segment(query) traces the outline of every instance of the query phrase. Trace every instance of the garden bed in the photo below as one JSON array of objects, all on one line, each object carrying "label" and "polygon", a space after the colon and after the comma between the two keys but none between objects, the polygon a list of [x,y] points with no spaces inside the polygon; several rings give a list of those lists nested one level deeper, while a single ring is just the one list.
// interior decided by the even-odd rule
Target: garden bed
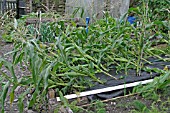
[{"label": "garden bed", "polygon": [[[159,92],[169,88],[169,78],[170,74],[169,67],[170,55],[169,22],[166,18],[158,18],[152,15],[152,9],[148,5],[153,2],[148,1],[147,3],[143,1],[142,6],[144,7],[130,8],[128,13],[134,20],[129,22],[129,18],[125,15],[119,19],[111,17],[108,12],[104,12],[105,16],[101,19],[89,24],[90,18],[86,17],[86,26],[82,27],[78,25],[73,21],[65,20],[63,17],[61,21],[59,14],[50,13],[41,15],[31,14],[22,18],[17,20],[6,15],[0,21],[3,32],[2,39],[5,41],[10,43],[1,42],[0,72],[1,74],[0,79],[1,83],[0,88],[3,89],[0,100],[1,102],[1,111],[2,113],[11,105],[18,103],[19,112],[24,112],[25,108],[30,109],[34,109],[39,112],[46,112],[55,108],[61,107],[64,110],[76,111],[76,102],[82,102],[81,100],[85,99],[86,104],[97,99],[104,100],[110,98],[119,98],[119,96],[133,93],[129,95],[138,94],[148,97],[150,94],[152,99],[160,100],[158,94]],[[35,17],[41,19],[45,17],[57,20],[57,22],[39,22],[37,26],[30,24],[25,26],[27,19]],[[146,106],[137,100],[134,105],[139,111],[148,110]],[[12,51],[6,54],[4,54],[8,51],[8,46]],[[74,95],[77,101],[66,99],[72,99]],[[100,105],[95,105],[97,112]],[[53,102],[55,107],[52,107]],[[161,42],[164,44],[160,46]],[[139,85],[141,84],[148,84],[146,85]],[[66,23],[71,23],[67,25]],[[137,87],[132,88],[137,85]]]},{"label": "garden bed", "polygon": [[[146,100],[140,96],[138,95],[132,95],[128,97],[117,98],[117,99],[114,97],[122,97],[120,96],[125,94],[124,93],[128,94],[129,92],[128,88],[125,93],[125,90],[123,89],[121,90],[99,94],[87,96],[80,98],[80,101],[76,104],[80,106],[81,106],[87,110],[95,111],[99,110],[100,104],[98,105],[96,103],[92,104],[90,104],[91,101],[95,101],[97,99],[105,100],[106,101],[102,101],[107,104],[102,104],[103,109],[104,109],[109,112],[113,111],[113,109],[115,113],[118,112],[126,113],[128,111],[134,110],[135,108],[132,102],[134,102],[134,100],[137,100],[142,102],[147,105],[146,106],[150,108],[151,104],[152,104],[153,100]],[[109,74],[116,75],[115,77],[120,78],[119,80],[115,80],[110,78],[111,77],[106,76],[103,74],[102,73],[97,75],[101,80],[108,81],[104,84],[95,83],[96,86],[89,89],[89,91],[91,90],[109,87],[112,86],[120,85],[121,84],[134,82],[139,80],[141,80],[139,81],[148,79],[153,78],[156,76],[159,76],[160,74],[155,72],[151,73],[152,72],[143,72],[141,76],[136,76],[136,74],[135,70],[129,70],[127,74],[131,76],[124,75],[126,74],[123,72],[118,74],[113,71],[109,72],[111,73]],[[151,67],[163,69],[166,67],[164,66],[170,65],[170,64],[168,61],[167,63],[161,60],[156,60],[156,58],[151,58],[150,61],[152,61],[152,65],[146,63],[146,66]],[[1,41],[0,43],[1,47],[0,49],[1,57],[3,56],[4,58],[4,54],[9,52],[12,50],[13,46],[13,44],[11,43],[6,43]],[[18,100],[16,99],[12,105],[12,108],[9,107],[9,97],[6,101],[6,109],[5,107],[6,112],[11,112],[16,111],[17,113],[18,109],[17,102]],[[29,72],[27,70],[23,71],[23,68],[21,72],[21,70],[19,64],[15,72],[19,76],[17,77],[21,76],[28,75]],[[51,112],[58,108],[56,105],[58,105],[58,102],[53,100],[54,101],[49,101],[49,106],[55,106],[48,111],[52,111]],[[21,88],[18,88],[17,93],[19,94],[25,91],[26,90],[21,87]],[[9,56],[5,56],[5,58],[9,61],[11,61],[11,57]],[[165,95],[162,99],[162,101],[167,101]],[[16,97],[14,98],[19,98],[17,97],[20,95],[15,95]],[[123,106],[126,102],[127,106]],[[162,104],[158,102],[157,105]],[[168,107],[167,103],[167,107],[165,106],[163,107],[167,108]],[[112,99],[110,98],[114,98],[117,100]],[[28,110],[25,109],[26,113]],[[164,56],[162,56],[165,58],[168,58]],[[71,103],[73,101],[72,99]],[[108,100],[105,99],[110,99]]]},{"label": "garden bed", "polygon": [[[115,69],[114,71],[113,69],[108,73],[111,75],[119,79],[117,80],[116,80],[108,76],[103,73],[96,74],[97,78],[98,78],[103,81],[107,81],[103,84],[101,84],[97,82],[92,84],[95,84],[95,86],[90,88],[91,89],[86,89],[86,91],[81,93],[76,96],[76,94],[66,95],[65,97],[68,99],[78,98],[84,96],[88,96],[91,101],[98,99],[106,99],[113,98],[127,94],[136,86],[141,84],[145,84],[152,82],[155,77],[159,77],[162,73],[162,71],[166,69],[170,69],[170,62],[169,62],[162,61],[170,57],[166,56],[162,56],[162,60],[158,60],[158,58],[150,58],[148,59],[149,65],[147,62],[145,65],[145,71],[144,69],[141,73],[141,76],[136,76],[136,70],[130,69],[126,73],[123,71],[117,73]],[[136,85],[130,85],[134,83]],[[57,100],[60,100],[58,96]],[[141,83],[144,82],[146,81],[146,83]],[[146,80],[148,80],[148,82],[147,82]],[[113,67],[115,67],[114,65]],[[88,77],[87,79],[89,79]],[[119,87],[120,85],[120,89]],[[128,86],[129,85],[131,86]],[[108,89],[109,88],[111,89]]]}]

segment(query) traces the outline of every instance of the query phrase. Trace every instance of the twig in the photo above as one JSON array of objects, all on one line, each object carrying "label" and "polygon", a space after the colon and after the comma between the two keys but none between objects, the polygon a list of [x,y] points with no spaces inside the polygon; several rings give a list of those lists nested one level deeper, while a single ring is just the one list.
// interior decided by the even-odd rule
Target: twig
[{"label": "twig", "polygon": [[[126,95],[113,98],[109,99],[103,100],[100,102],[106,103],[106,102],[115,100],[128,97],[131,96],[133,96],[141,93],[132,93],[134,94],[130,94]],[[81,107],[88,107],[88,106],[97,104],[97,102],[94,103],[86,104],[85,105],[81,105]]]}]

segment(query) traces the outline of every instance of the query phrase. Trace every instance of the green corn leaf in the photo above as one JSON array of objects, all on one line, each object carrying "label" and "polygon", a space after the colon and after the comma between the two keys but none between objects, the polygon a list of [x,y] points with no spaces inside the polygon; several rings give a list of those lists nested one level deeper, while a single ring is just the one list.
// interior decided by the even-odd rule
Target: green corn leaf
[{"label": "green corn leaf", "polygon": [[95,61],[94,58],[87,54],[84,54],[84,57],[87,58],[92,61]]},{"label": "green corn leaf", "polygon": [[144,113],[148,113],[149,111],[149,110],[146,106],[146,105],[141,102],[137,100],[136,101],[135,100],[133,104],[138,111],[143,113],[144,110]]},{"label": "green corn leaf", "polygon": [[14,100],[14,92],[13,90],[10,94],[10,103],[12,106],[12,104]]},{"label": "green corn leaf", "polygon": [[4,113],[4,108],[5,100],[7,96],[7,94],[10,84],[9,80],[3,88],[2,94],[1,97],[1,105],[2,103],[1,113]]},{"label": "green corn leaf", "polygon": [[51,70],[51,65],[50,65],[44,70],[45,71],[41,73],[45,75],[42,75],[44,79],[44,89],[43,93],[48,93],[46,92],[48,87],[49,71]]},{"label": "green corn leaf", "polygon": [[33,86],[31,86],[28,88],[27,89],[24,93],[20,94],[18,98],[18,102],[19,112],[22,113],[23,113],[24,107],[24,102],[23,104],[25,96],[30,93],[31,87]]},{"label": "green corn leaf", "polygon": [[5,73],[0,70],[0,72],[2,75],[3,76],[9,81],[14,84],[15,84],[15,83],[12,78],[11,78]]},{"label": "green corn leaf", "polygon": [[19,81],[19,84],[23,85],[27,85],[32,84],[34,83],[32,78],[28,76],[25,78],[23,77],[17,81]]},{"label": "green corn leaf", "polygon": [[18,64],[18,62],[21,62],[24,55],[24,52],[21,52],[17,58],[15,58],[14,65]]},{"label": "green corn leaf", "polygon": [[62,101],[65,107],[68,107],[69,105],[68,100],[64,97],[62,92],[60,90],[59,92],[60,100]]},{"label": "green corn leaf", "polygon": [[39,92],[38,89],[35,89],[34,94],[33,92],[30,102],[29,100],[28,108],[32,108],[35,103]]},{"label": "green corn leaf", "polygon": [[4,63],[0,61],[0,68],[2,68],[3,64]]},{"label": "green corn leaf", "polygon": [[[1,64],[3,61],[3,64],[10,72],[13,78],[13,83],[17,83],[17,78],[14,71],[13,64],[1,58],[0,57]],[[9,78],[6,74],[1,71],[1,73],[5,76],[7,77],[5,78]]]},{"label": "green corn leaf", "polygon": [[18,86],[18,84],[17,84],[13,86],[10,93],[10,104],[12,105],[13,102],[15,97],[14,96],[14,92],[15,90]]},{"label": "green corn leaf", "polygon": [[67,36],[70,32],[69,33],[70,27],[70,26],[69,24],[66,28],[65,34],[66,32]]},{"label": "green corn leaf", "polygon": [[39,46],[35,40],[31,40],[31,43],[33,43],[37,49],[38,51],[42,51],[41,50]]},{"label": "green corn leaf", "polygon": [[76,14],[77,14],[80,9],[80,7],[77,8],[73,11],[72,16],[74,18]]},{"label": "green corn leaf", "polygon": [[129,60],[125,58],[113,58],[117,61],[125,62],[129,62]]},{"label": "green corn leaf", "polygon": [[167,72],[160,77],[160,83],[164,83],[166,80],[170,79],[170,71]]},{"label": "green corn leaf", "polygon": [[20,49],[16,48],[14,50],[9,52],[5,54],[4,55],[4,56],[12,54],[14,54],[20,51]]},{"label": "green corn leaf", "polygon": [[70,76],[74,77],[73,76],[75,77],[76,76],[89,76],[81,73],[75,72],[67,72],[63,74],[56,74],[56,76],[67,76],[65,75]]},{"label": "green corn leaf", "polygon": [[94,61],[93,57],[92,57],[89,55],[84,53],[82,49],[78,46],[75,44],[74,45],[82,57],[86,58],[90,60]]},{"label": "green corn leaf", "polygon": [[80,17],[83,18],[84,12],[84,8],[80,8],[83,10],[81,10],[81,14]]}]

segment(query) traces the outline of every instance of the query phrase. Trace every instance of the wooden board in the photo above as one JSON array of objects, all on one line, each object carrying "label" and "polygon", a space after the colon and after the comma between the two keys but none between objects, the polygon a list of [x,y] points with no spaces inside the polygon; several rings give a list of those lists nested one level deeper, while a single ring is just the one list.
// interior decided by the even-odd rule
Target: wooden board
[{"label": "wooden board", "polygon": [[[132,87],[137,86],[141,84],[147,84],[154,81],[152,80],[154,79],[150,79],[148,80],[140,81],[132,83],[124,84],[116,86],[110,87],[99,89],[89,91],[81,92],[78,94],[72,94],[64,96],[66,99],[72,99],[86,96],[91,95],[102,93],[112,91],[123,89]],[[58,100],[56,101],[61,101],[60,98],[60,97],[55,98]]]}]

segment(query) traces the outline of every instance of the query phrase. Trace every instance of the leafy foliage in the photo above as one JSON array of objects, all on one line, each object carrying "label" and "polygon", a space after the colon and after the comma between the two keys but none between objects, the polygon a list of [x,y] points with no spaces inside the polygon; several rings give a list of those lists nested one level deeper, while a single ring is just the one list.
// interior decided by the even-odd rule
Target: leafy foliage
[{"label": "leafy foliage", "polygon": [[158,96],[157,93],[161,90],[166,90],[170,83],[170,71],[165,71],[164,74],[159,77],[155,78],[153,83],[151,83],[145,86],[141,86],[134,88],[134,92],[142,93],[143,97],[148,98],[155,100],[158,100]]},{"label": "leafy foliage", "polygon": [[[10,23],[7,26],[10,30],[4,33],[4,39],[9,40],[14,42],[14,48],[12,52],[13,58],[13,62],[8,62],[4,59],[0,59],[0,64],[5,66],[11,73],[12,77],[2,72],[1,73],[4,78],[9,82],[3,87],[3,91],[1,95],[1,99],[2,105],[4,105],[4,101],[7,95],[8,88],[12,83],[12,89],[10,92],[10,101],[13,102],[15,93],[15,89],[19,86],[25,87],[28,89],[19,96],[19,106],[20,112],[23,112],[24,105],[23,101],[32,88],[34,91],[28,105],[29,108],[33,107],[37,101],[46,102],[47,100],[46,96],[49,89],[55,89],[57,90],[56,94],[60,96],[63,101],[65,106],[68,106],[67,100],[62,96],[69,93],[79,92],[93,85],[91,82],[94,81],[101,83],[105,83],[94,75],[97,73],[103,73],[115,79],[118,79],[108,73],[112,67],[116,67],[117,71],[125,70],[127,72],[128,69],[132,68],[136,69],[139,76],[141,71],[144,68],[142,62],[145,61],[147,57],[154,56],[161,58],[155,53],[160,50],[153,48],[152,45],[161,41],[168,44],[170,41],[167,34],[159,30],[159,26],[163,26],[167,29],[169,29],[168,23],[164,21],[150,21],[150,16],[148,16],[148,4],[143,2],[143,8],[130,8],[129,13],[135,14],[140,24],[130,25],[125,18],[118,20],[111,17],[107,14],[103,19],[97,21],[89,26],[89,31],[87,34],[85,28],[76,26],[75,22],[61,19],[58,15],[53,14],[49,17],[55,18],[57,22],[39,23],[38,28],[31,25],[25,26],[25,22],[26,16],[19,20]],[[21,78],[17,78],[14,72],[14,67],[19,63],[24,63],[32,73]],[[166,79],[169,77],[169,72],[160,79],[155,82],[154,85],[148,86],[145,90],[152,88],[163,88],[169,84],[169,80]],[[155,36],[161,36],[161,40],[151,41]],[[99,109],[99,111],[104,111],[104,109]],[[35,17],[34,13],[31,17]],[[2,112],[4,112],[4,108],[2,108]],[[8,19],[6,23],[10,21]]]},{"label": "leafy foliage", "polygon": [[134,103],[133,103],[136,109],[140,112],[145,113],[149,112],[149,111],[146,105],[139,101],[134,101]]}]

